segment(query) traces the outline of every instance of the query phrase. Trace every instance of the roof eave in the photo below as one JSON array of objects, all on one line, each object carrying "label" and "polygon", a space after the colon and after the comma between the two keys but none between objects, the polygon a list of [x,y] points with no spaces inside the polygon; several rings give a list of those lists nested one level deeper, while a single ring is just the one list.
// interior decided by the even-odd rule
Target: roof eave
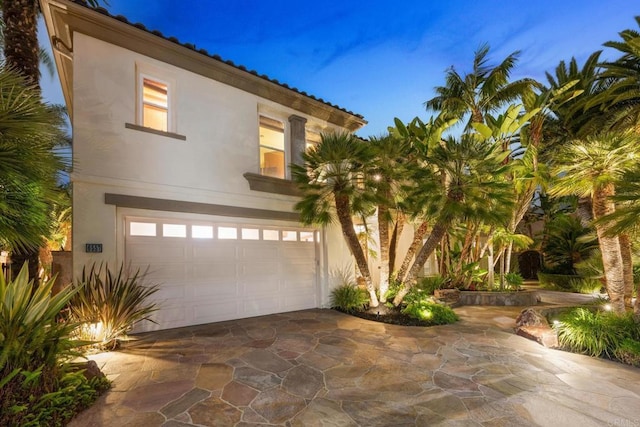
[{"label": "roof eave", "polygon": [[60,79],[65,100],[71,116],[73,109],[72,85],[73,81],[73,33],[78,32],[212,79],[272,101],[355,132],[367,123],[362,117],[333,106],[275,82],[271,80],[209,56],[130,24],[88,8],[66,0],[40,0],[42,10]]}]

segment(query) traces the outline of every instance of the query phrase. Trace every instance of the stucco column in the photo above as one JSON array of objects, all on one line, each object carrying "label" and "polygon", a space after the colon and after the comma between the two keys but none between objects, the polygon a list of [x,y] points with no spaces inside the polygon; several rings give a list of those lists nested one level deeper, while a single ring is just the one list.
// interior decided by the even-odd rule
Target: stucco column
[{"label": "stucco column", "polygon": [[306,146],[306,138],[305,125],[308,119],[296,115],[292,115],[288,118],[290,125],[290,143],[291,163],[299,165],[303,165],[302,153],[304,153]]}]

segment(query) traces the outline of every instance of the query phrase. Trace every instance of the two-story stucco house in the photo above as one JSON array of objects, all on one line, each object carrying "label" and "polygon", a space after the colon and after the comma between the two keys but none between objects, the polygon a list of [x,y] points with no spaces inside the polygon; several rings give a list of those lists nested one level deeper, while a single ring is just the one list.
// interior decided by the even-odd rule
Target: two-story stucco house
[{"label": "two-story stucco house", "polygon": [[161,329],[325,306],[333,283],[331,272],[343,267],[351,259],[338,227],[312,228],[301,225],[293,208],[298,199],[287,164],[301,161],[301,154],[309,144],[317,143],[320,131],[355,131],[366,123],[362,117],[228,61],[118,17],[66,0],[41,0],[42,9],[73,128],[73,267],[75,276],[93,262],[149,268],[148,279],[162,285],[155,297],[161,308],[154,316],[157,325],[147,321],[139,330]]}]

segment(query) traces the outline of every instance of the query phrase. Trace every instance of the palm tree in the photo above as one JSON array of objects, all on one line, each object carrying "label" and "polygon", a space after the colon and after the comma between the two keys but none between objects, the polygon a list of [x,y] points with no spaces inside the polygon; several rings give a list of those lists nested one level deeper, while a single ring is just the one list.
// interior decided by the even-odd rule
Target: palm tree
[{"label": "palm tree", "polygon": [[[617,50],[623,55],[615,61],[602,63],[604,70],[602,74],[603,80],[611,81],[611,85],[605,94],[597,100],[605,105],[613,114],[615,118],[611,121],[614,126],[626,128],[632,127],[637,130],[640,123],[640,31],[631,29],[627,29],[619,33],[621,40],[607,42],[603,45]],[[640,16],[635,16],[636,23],[640,26]]]},{"label": "palm tree", "polygon": [[[39,92],[39,81],[40,77],[39,64],[43,58],[42,51],[38,43],[37,32],[37,20],[39,12],[39,0],[0,0],[2,9],[3,54],[6,64],[23,76],[33,90]],[[33,182],[29,183],[30,192],[21,194],[14,201],[14,209],[22,209],[31,213],[30,217],[35,221],[35,210],[48,202],[44,198],[47,191],[36,191],[37,187],[43,183]],[[24,246],[13,248],[12,259],[14,263],[21,264],[25,261],[29,261],[29,275],[37,286],[38,279],[37,274],[39,261],[37,247]],[[46,229],[50,220],[49,214],[39,215],[42,224],[32,223],[32,228]],[[95,8],[99,4],[99,0],[82,0],[86,4]]]},{"label": "palm tree", "polygon": [[576,264],[584,261],[591,257],[599,247],[597,239],[594,235],[592,228],[583,226],[579,219],[575,215],[561,214],[556,216],[549,222],[545,226],[545,239],[542,246],[544,257],[545,266],[552,269],[553,273],[577,275]]},{"label": "palm tree", "polygon": [[521,79],[509,83],[509,77],[518,60],[519,52],[514,52],[506,57],[501,63],[494,67],[488,64],[489,45],[483,44],[474,54],[473,68],[470,74],[460,75],[452,66],[446,73],[445,86],[439,86],[434,89],[437,95],[424,103],[427,109],[442,113],[446,117],[454,117],[462,120],[466,115],[470,114],[468,126],[472,123],[483,123],[486,113],[495,112],[505,105],[520,98],[525,93],[538,84],[532,79]]},{"label": "palm tree", "polygon": [[504,209],[512,207],[509,197],[509,186],[502,178],[506,168],[503,162],[507,154],[495,145],[486,144],[484,140],[473,134],[463,134],[460,139],[450,137],[428,150],[421,167],[412,178],[416,183],[416,192],[410,196],[421,203],[423,218],[433,220],[433,226],[429,235],[417,254],[411,267],[404,277],[397,277],[404,285],[393,301],[394,305],[398,306],[406,294],[414,285],[428,257],[432,254],[451,226],[456,221],[482,221],[486,223],[498,223],[504,216]]},{"label": "palm tree", "polygon": [[[640,315],[640,282],[633,281],[633,262],[629,255],[632,251],[632,243],[629,235],[636,236],[636,242],[638,236],[640,221],[640,168],[637,167],[624,175],[622,179],[616,188],[616,195],[612,198],[616,204],[616,211],[612,214],[606,216],[599,221],[611,225],[607,234],[616,235],[620,237],[621,248],[623,252],[623,262],[625,266],[626,283],[625,296],[626,303],[629,304],[633,292],[633,288],[635,288],[637,298],[633,307],[635,315]],[[629,280],[632,286],[628,286]]]},{"label": "palm tree", "polygon": [[549,155],[553,156],[552,149],[560,145],[598,131],[606,124],[607,118],[603,115],[600,103],[594,102],[600,95],[606,91],[610,82],[602,77],[602,69],[599,62],[602,51],[598,51],[588,56],[581,68],[574,57],[569,62],[561,61],[552,74],[547,71],[546,75],[548,84],[547,90],[553,91],[559,95],[565,94],[568,87],[574,92],[572,95],[552,102],[548,107],[553,115],[547,115],[548,125],[545,134]]},{"label": "palm tree", "polygon": [[38,89],[32,85],[27,85],[25,79],[14,71],[0,67],[0,189],[0,246],[26,251],[38,248],[48,231],[49,202],[55,195],[57,174],[65,165],[61,157],[52,152],[56,143],[62,139],[60,130],[61,118],[58,113],[40,102]]},{"label": "palm tree", "polygon": [[[42,61],[50,70],[52,65],[38,43],[37,30],[37,21],[39,13],[39,0],[0,0],[2,11],[3,51],[6,63],[15,69],[28,79],[32,85],[39,86],[40,71],[39,65]],[[98,0],[86,0],[85,3],[92,7],[96,7],[100,4]]]},{"label": "palm tree", "polygon": [[369,216],[372,212],[375,200],[368,188],[367,177],[368,164],[373,158],[368,144],[349,133],[330,133],[321,135],[321,141],[312,149],[303,154],[304,165],[291,165],[292,175],[303,194],[302,200],[296,204],[295,209],[300,212],[301,221],[306,224],[328,225],[338,220],[348,246],[355,259],[360,274],[364,280],[370,297],[370,306],[378,307],[378,301],[365,254],[354,227],[353,217],[357,215],[363,217]]},{"label": "palm tree", "polygon": [[[394,270],[399,231],[404,226],[403,201],[403,186],[406,182],[407,168],[411,162],[411,152],[410,145],[403,140],[389,135],[370,138],[368,144],[372,152],[373,160],[370,164],[371,169],[366,173],[371,178],[370,182],[377,207],[378,237],[380,269],[379,288],[380,302],[385,303],[391,277]],[[391,226],[394,225],[394,233],[390,233]],[[393,220],[395,216],[395,225]]]},{"label": "palm tree", "polygon": [[614,310],[621,313],[625,310],[624,296],[625,292],[625,283],[622,251],[619,238],[606,232],[611,224],[597,221],[608,215],[614,214],[616,210],[615,202],[611,198],[616,194],[616,185],[626,172],[634,168],[637,161],[636,139],[629,133],[613,133],[609,132],[586,137],[582,140],[577,140],[563,147],[556,158],[555,174],[557,178],[549,193],[554,196],[576,195],[580,197],[591,197],[594,222],[602,255],[607,290]]}]

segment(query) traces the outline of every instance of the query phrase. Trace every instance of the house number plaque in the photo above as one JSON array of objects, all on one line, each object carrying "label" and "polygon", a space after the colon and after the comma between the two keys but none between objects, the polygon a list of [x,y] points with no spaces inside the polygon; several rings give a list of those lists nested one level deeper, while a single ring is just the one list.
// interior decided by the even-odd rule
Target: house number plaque
[{"label": "house number plaque", "polygon": [[85,245],[85,252],[88,253],[102,253],[102,244],[100,243],[88,243],[86,244]]}]

